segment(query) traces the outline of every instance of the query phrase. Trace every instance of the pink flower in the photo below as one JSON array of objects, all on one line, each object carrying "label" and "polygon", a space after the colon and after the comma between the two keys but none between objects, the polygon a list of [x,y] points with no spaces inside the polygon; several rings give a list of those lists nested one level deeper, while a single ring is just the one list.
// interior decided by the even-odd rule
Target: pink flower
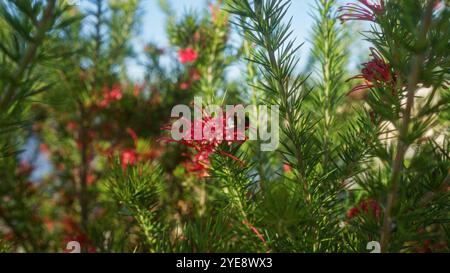
[{"label": "pink flower", "polygon": [[392,74],[390,66],[384,60],[379,52],[375,48],[371,48],[371,50],[373,59],[369,62],[363,64],[363,68],[360,74],[354,77],[349,79],[348,81],[355,79],[363,79],[364,83],[357,86],[352,89],[348,94],[349,96],[353,96],[353,93],[363,90],[370,89],[370,88],[383,86],[386,84],[395,85],[395,75]]},{"label": "pink flower", "polygon": [[107,108],[109,106],[110,102],[109,100],[105,98],[104,100],[103,98],[99,104],[99,107],[103,108]]},{"label": "pink flower", "polygon": [[184,49],[180,49],[178,53],[180,62],[183,64],[194,62],[196,59],[197,61],[198,56],[197,52],[193,49],[191,48],[188,48]]},{"label": "pink flower", "polygon": [[371,214],[377,218],[377,219],[379,218],[381,213],[381,209],[379,205],[375,200],[371,199],[361,202],[360,207],[363,212],[368,215],[368,214],[373,213]]},{"label": "pink flower", "polygon": [[108,96],[110,100],[115,100],[117,101],[122,99],[123,95],[121,90],[120,87],[117,86],[115,87],[111,90],[107,96]]},{"label": "pink flower", "polygon": [[[210,156],[215,153],[230,157],[231,158],[242,163],[237,157],[222,151],[218,148],[221,144],[225,143],[229,146],[235,143],[240,143],[246,140],[245,132],[241,132],[229,126],[228,117],[226,114],[221,117],[212,117],[202,109],[203,118],[189,122],[189,129],[181,138],[181,140],[176,141],[171,138],[162,138],[161,140],[168,142],[178,142],[190,148],[194,151],[194,155],[186,165],[188,171],[197,173],[198,177],[204,177],[208,175],[207,170],[210,164]],[[195,139],[195,131],[198,130],[202,132],[201,139]],[[171,131],[172,127],[170,123],[162,128],[164,130]],[[227,132],[232,135],[227,137]],[[209,128],[211,130],[205,130],[205,128]],[[218,127],[217,125],[222,125]]]},{"label": "pink flower", "polygon": [[375,22],[376,20],[376,16],[382,14],[385,8],[384,0],[358,0],[359,3],[349,3],[341,7],[337,10],[341,13],[340,18],[342,22],[353,20],[357,20]]},{"label": "pink flower", "polygon": [[102,108],[107,108],[113,100],[114,101],[120,101],[123,97],[123,95],[122,90],[120,85],[116,84],[109,90],[105,87],[103,90],[103,99],[100,101],[99,106]]},{"label": "pink flower", "polygon": [[125,169],[130,165],[135,165],[137,162],[137,154],[135,150],[133,149],[126,149],[128,150],[124,150],[121,154],[121,164],[123,169]]}]

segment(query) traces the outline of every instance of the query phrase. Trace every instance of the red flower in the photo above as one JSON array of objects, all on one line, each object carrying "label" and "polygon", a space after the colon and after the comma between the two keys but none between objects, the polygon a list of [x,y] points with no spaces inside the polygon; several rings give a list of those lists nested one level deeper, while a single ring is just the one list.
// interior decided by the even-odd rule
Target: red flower
[{"label": "red flower", "polygon": [[283,164],[283,169],[284,173],[290,173],[292,171],[292,167],[288,164],[287,163]]},{"label": "red flower", "polygon": [[92,174],[88,174],[87,179],[87,184],[91,186],[92,185],[95,183],[96,179],[96,177]]},{"label": "red flower", "polygon": [[121,154],[121,164],[123,169],[126,169],[128,165],[135,165],[137,162],[137,154],[134,149],[126,149],[128,150],[124,150]]},{"label": "red flower", "polygon": [[355,208],[351,208],[347,213],[347,218],[351,219],[352,218],[356,216],[360,213],[360,211],[358,207],[353,207]]},{"label": "red flower", "polygon": [[379,52],[375,48],[371,48],[371,50],[373,59],[369,62],[363,64],[363,68],[361,74],[349,79],[348,81],[355,79],[362,79],[365,81],[364,84],[359,85],[353,88],[347,95],[351,95],[355,92],[385,85],[386,84],[390,84],[395,85],[395,76],[391,72],[390,66],[384,60]]},{"label": "red flower", "polygon": [[109,93],[108,95],[109,99],[114,100],[121,100],[123,95],[122,92],[122,91],[119,86],[115,86]]},{"label": "red flower", "polygon": [[185,166],[188,172],[196,173],[197,177],[204,178],[202,177],[207,177],[209,176],[208,171],[210,161],[209,160],[210,152],[208,151],[201,151],[199,152],[193,156],[189,162],[185,163]]},{"label": "red flower", "polygon": [[190,85],[188,82],[184,82],[180,84],[180,88],[181,90],[185,90],[189,89]]},{"label": "red flower", "polygon": [[373,199],[369,199],[367,200],[361,201],[358,206],[350,209],[347,213],[347,218],[351,219],[357,216],[362,213],[366,215],[371,215],[375,217],[376,219],[380,219],[381,213],[381,208],[378,203],[378,202]]},{"label": "red flower", "polygon": [[109,106],[110,102],[109,100],[105,99],[103,99],[99,104],[100,107],[103,108],[107,108]]},{"label": "red flower", "polygon": [[374,200],[372,199],[371,199],[361,202],[360,207],[363,212],[368,215],[370,213],[378,219],[379,218],[381,213],[381,209],[378,203]]},{"label": "red flower", "polygon": [[187,49],[180,49],[178,53],[180,62],[183,64],[193,62],[198,58],[198,54],[197,53],[194,49],[190,48],[185,48]]},{"label": "red flower", "polygon": [[382,14],[385,8],[384,0],[358,0],[359,3],[349,3],[344,6],[340,7],[338,11],[341,13],[340,18],[342,22],[353,20],[369,21],[374,22],[376,21],[376,16]]},{"label": "red flower", "polygon": [[114,85],[112,89],[109,90],[105,88],[103,90],[103,98],[99,104],[100,107],[103,108],[107,108],[112,101],[118,101],[122,99],[123,95],[122,90],[120,85]]},{"label": "red flower", "polygon": [[[171,138],[161,138],[167,142],[177,142],[193,149],[195,153],[191,160],[186,165],[188,171],[197,173],[198,176],[203,177],[208,176],[207,171],[210,161],[210,156],[215,153],[227,156],[237,161],[242,162],[236,157],[218,149],[221,144],[225,142],[229,146],[235,143],[240,143],[246,140],[245,133],[229,126],[228,115],[226,114],[221,117],[212,117],[202,109],[203,114],[203,118],[189,123],[189,130],[183,135],[179,141],[176,141]],[[201,139],[195,139],[195,130],[202,131]],[[171,124],[163,127],[163,130],[171,131]],[[231,132],[232,135],[227,138],[227,132]],[[207,133],[205,128],[211,129]],[[222,126],[216,127],[219,123]]]}]

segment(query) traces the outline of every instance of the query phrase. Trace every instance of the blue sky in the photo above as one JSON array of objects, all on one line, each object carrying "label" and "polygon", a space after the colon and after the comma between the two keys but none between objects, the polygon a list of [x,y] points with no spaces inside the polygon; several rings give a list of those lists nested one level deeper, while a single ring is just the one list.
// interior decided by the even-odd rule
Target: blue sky
[{"label": "blue sky", "polygon": [[[137,59],[131,59],[127,60],[128,75],[131,79],[139,81],[143,79],[144,70],[137,60],[142,63],[143,49],[148,42],[152,42],[163,48],[168,46],[168,39],[166,33],[166,17],[159,7],[158,0],[141,0],[141,7],[143,15],[141,19],[140,27],[141,31],[133,40],[133,44],[136,51],[139,55]],[[314,11],[315,0],[292,0],[285,20],[292,18],[292,25],[293,35],[296,39],[297,45],[304,43],[304,45],[299,51],[300,62],[299,69],[303,69],[310,53],[311,46],[308,40],[311,34],[313,21],[310,13]],[[211,0],[167,0],[172,8],[176,13],[178,17],[189,11],[194,10],[199,12],[207,8],[208,4]],[[351,60],[350,69],[354,70],[357,66],[363,53],[367,55],[368,46],[363,45],[352,46],[353,55]],[[232,67],[228,75],[232,77],[241,75],[239,71],[236,67]],[[357,0],[337,0],[339,6],[349,2],[354,2]],[[356,28],[360,30],[364,29],[365,24],[355,24]],[[80,0],[82,5],[89,3],[85,0]],[[168,59],[163,60],[168,61]]]},{"label": "blue sky", "polygon": [[[158,4],[158,0],[143,0],[142,5],[144,11],[142,39],[157,41],[163,45],[167,45],[167,38],[165,35],[165,17],[160,10]],[[295,35],[303,41],[306,36],[310,28],[311,22],[310,16],[308,14],[311,4],[314,4],[314,0],[293,0],[289,13],[289,17],[293,15],[293,27],[295,31]],[[200,10],[207,7],[208,0],[169,0],[169,2],[179,16],[190,9]]]},{"label": "blue sky", "polygon": [[[134,41],[136,49],[142,49],[146,43],[150,41],[155,42],[161,47],[165,47],[168,46],[168,40],[165,31],[166,20],[165,16],[160,9],[158,4],[158,0],[143,0],[141,5],[144,14],[142,20],[141,33]],[[300,52],[300,56],[305,62],[310,48],[307,42],[311,29],[312,21],[309,13],[314,2],[314,0],[293,0],[288,13],[288,17],[293,17],[292,26],[294,31],[293,35],[297,38],[298,43],[306,42]],[[168,0],[172,8],[176,11],[177,15],[181,15],[187,11],[192,10],[200,11],[207,7],[208,0]],[[128,63],[129,67],[129,76],[135,79],[140,79],[142,76],[142,70],[133,60]]]}]

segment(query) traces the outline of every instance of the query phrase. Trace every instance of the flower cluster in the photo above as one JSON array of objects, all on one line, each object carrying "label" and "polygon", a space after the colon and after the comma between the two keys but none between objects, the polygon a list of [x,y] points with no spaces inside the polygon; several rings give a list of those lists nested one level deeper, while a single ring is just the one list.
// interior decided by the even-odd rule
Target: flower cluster
[{"label": "flower cluster", "polygon": [[183,64],[195,62],[197,60],[198,56],[197,52],[192,48],[186,48],[184,49],[180,49],[178,53],[179,57],[179,61]]},{"label": "flower cluster", "polygon": [[361,214],[362,213],[366,215],[371,215],[375,217],[376,219],[380,219],[381,213],[381,208],[377,201],[373,199],[369,199],[367,200],[361,201],[358,206],[355,207],[350,209],[347,213],[347,218],[351,219]]},{"label": "flower cluster", "polygon": [[385,61],[379,52],[375,48],[371,48],[371,56],[374,58],[368,62],[363,64],[363,69],[361,70],[361,74],[351,78],[348,81],[356,79],[363,79],[364,83],[357,86],[352,89],[348,94],[350,96],[354,95],[360,91],[362,91],[376,87],[386,86],[386,84],[393,86],[396,84],[396,79],[395,74],[391,73],[391,68],[389,64],[385,62]]},{"label": "flower cluster", "polygon": [[119,101],[122,99],[123,95],[122,89],[120,85],[116,84],[110,89],[106,88],[103,88],[103,97],[99,104],[99,107],[102,108],[107,108],[110,104],[111,102],[115,101]]},{"label": "flower cluster", "polygon": [[366,21],[375,22],[376,20],[376,16],[382,14],[385,9],[385,5],[384,0],[377,1],[365,0],[358,0],[359,3],[349,3],[339,8],[339,12],[341,13],[340,18],[342,22],[354,20]]},{"label": "flower cluster", "polygon": [[[136,132],[132,128],[127,128],[126,132],[130,136],[133,141],[133,146],[126,148],[120,148],[120,163],[123,170],[126,170],[130,166],[135,166],[139,163],[148,160],[153,160],[161,155],[162,151],[160,149],[156,148],[145,150],[138,149],[138,144],[139,138]],[[114,154],[115,148],[113,147],[106,153],[110,156]]]},{"label": "flower cluster", "polygon": [[131,166],[136,164],[138,159],[135,149],[126,149],[122,151],[120,156],[121,164],[123,169],[126,169],[127,166],[131,165]]},{"label": "flower cluster", "polygon": [[[161,140],[168,142],[177,142],[188,147],[193,149],[194,153],[189,162],[185,165],[188,172],[196,173],[200,177],[204,177],[208,176],[208,170],[210,163],[210,156],[215,153],[227,156],[237,161],[241,162],[238,158],[219,149],[219,146],[225,142],[229,147],[234,143],[241,143],[246,140],[245,132],[241,131],[237,128],[232,127],[231,117],[227,114],[214,117],[209,114],[201,108],[203,115],[202,119],[196,119],[193,121],[189,121],[185,120],[189,125],[179,140],[177,141],[172,138],[162,138]],[[195,139],[195,133],[197,129],[202,132],[201,139]],[[161,129],[171,132],[172,124],[168,124]]]}]

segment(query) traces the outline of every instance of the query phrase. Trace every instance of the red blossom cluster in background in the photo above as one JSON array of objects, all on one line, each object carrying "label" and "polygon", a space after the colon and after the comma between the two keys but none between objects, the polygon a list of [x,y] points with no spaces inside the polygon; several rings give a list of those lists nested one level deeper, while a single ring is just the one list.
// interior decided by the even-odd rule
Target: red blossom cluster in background
[{"label": "red blossom cluster in background", "polygon": [[120,155],[122,167],[125,169],[128,165],[135,165],[137,162],[137,154],[135,150],[133,149],[125,149],[125,150],[121,152],[121,157]]},{"label": "red blossom cluster in background", "polygon": [[123,95],[121,87],[119,84],[115,84],[111,89],[109,89],[106,87],[104,87],[103,92],[103,97],[101,101],[99,103],[99,107],[102,108],[107,108],[110,104],[111,102],[115,101],[119,101],[122,99]]},{"label": "red blossom cluster in background", "polygon": [[195,62],[197,60],[198,56],[197,52],[192,48],[188,47],[190,48],[180,49],[178,53],[179,57],[179,61],[183,64]]},{"label": "red blossom cluster in background", "polygon": [[372,199],[367,199],[369,200],[364,200],[360,202],[358,206],[355,207],[350,209],[347,213],[347,218],[351,219],[357,216],[362,214],[375,217],[376,219],[380,219],[381,215],[381,208],[379,204],[376,200]]},{"label": "red blossom cluster in background", "polygon": [[[442,241],[437,241],[429,239],[427,239],[417,245],[414,249],[416,253],[436,253],[443,252],[447,247],[447,243]],[[421,234],[426,233],[426,230],[422,228],[418,232],[418,234]]]},{"label": "red blossom cluster in background", "polygon": [[154,148],[147,151],[140,152],[137,148],[138,146],[138,140],[139,140],[138,136],[134,130],[130,128],[127,128],[127,132],[133,140],[133,147],[124,149],[120,151],[120,159],[121,165],[124,170],[129,166],[134,166],[138,163],[142,161],[151,161],[157,158],[162,154],[162,150],[158,148]]},{"label": "red blossom cluster in background", "polygon": [[[184,49],[180,49],[178,52],[178,58],[181,64],[185,65],[193,63],[198,59],[198,54],[196,50],[190,47]],[[199,71],[194,67],[190,67],[188,71],[188,79],[180,83],[180,89],[183,90],[187,90],[191,87],[192,83],[201,79],[201,76]]]},{"label": "red blossom cluster in background", "polygon": [[[85,233],[81,229],[79,223],[69,216],[65,216],[62,221],[62,225],[65,236],[63,240],[62,240],[64,252],[71,252],[66,247],[67,243],[74,241],[79,243],[80,245],[85,247],[88,253],[97,253],[96,248],[93,246],[91,241]],[[46,224],[51,228],[53,225],[52,221]]]}]

